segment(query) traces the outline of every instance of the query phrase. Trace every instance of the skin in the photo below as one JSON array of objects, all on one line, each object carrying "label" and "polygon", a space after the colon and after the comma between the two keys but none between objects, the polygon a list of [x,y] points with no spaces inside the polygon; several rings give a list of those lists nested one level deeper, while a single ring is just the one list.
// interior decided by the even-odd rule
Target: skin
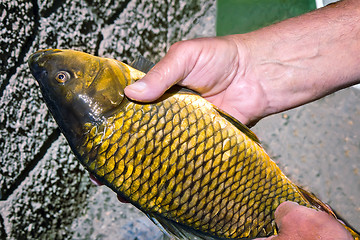
[{"label": "skin", "polygon": [[267,238],[260,238],[257,240],[284,240],[313,239],[323,239],[332,240],[339,239],[343,240],[348,239],[353,239],[351,235],[335,218],[324,212],[311,209],[299,205],[293,202],[285,202],[280,205],[275,212],[276,223],[280,230],[278,235]]},{"label": "skin", "polygon": [[[197,39],[179,42],[172,45],[165,57],[142,79],[125,88],[125,93],[129,98],[139,101],[153,101],[160,97],[170,86],[177,84],[190,88],[198,92],[206,99],[247,125],[251,126],[264,117],[308,103],[341,89],[360,82],[360,0],[345,0],[340,2],[298,17],[290,19],[250,33],[222,37]],[[317,211],[288,202],[279,206],[276,212],[276,221],[280,230],[278,235],[266,239],[278,240],[287,239],[293,240],[302,239],[352,239],[348,232],[344,229],[338,221],[323,212]]]},{"label": "skin", "polygon": [[140,101],[152,101],[160,97],[166,89],[175,84],[182,85],[197,91],[205,98],[244,123],[251,126],[262,118],[315,100],[340,89],[350,86],[359,82],[360,76],[359,65],[360,43],[358,35],[360,31],[359,19],[360,2],[356,0],[347,0],[312,12],[295,18],[290,19],[250,33],[213,38],[204,38],[178,42],[171,46],[164,58],[141,80],[125,88],[125,94],[130,98]]}]

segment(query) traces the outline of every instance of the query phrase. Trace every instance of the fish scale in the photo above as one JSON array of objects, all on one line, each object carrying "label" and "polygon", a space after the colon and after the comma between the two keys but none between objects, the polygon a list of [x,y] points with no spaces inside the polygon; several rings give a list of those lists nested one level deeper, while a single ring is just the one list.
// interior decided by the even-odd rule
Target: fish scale
[{"label": "fish scale", "polygon": [[[305,206],[322,210],[335,217],[331,209],[310,193],[296,186],[286,177],[264,151],[255,135],[245,126],[190,90],[174,86],[157,101],[145,104],[132,101],[125,97],[124,90],[126,86],[143,77],[144,73],[116,60],[97,57],[85,53],[69,50],[50,49],[37,52],[30,57],[29,65],[40,86],[45,101],[78,160],[98,179],[141,210],[165,231],[177,239],[246,239],[277,234],[274,213],[279,204],[285,201],[293,201]],[[360,239],[358,234],[344,224],[344,226],[356,240]]]},{"label": "fish scale", "polygon": [[[231,124],[225,121],[212,105],[196,95],[176,94],[157,104],[139,104],[128,102],[125,109],[107,120],[105,124],[97,126],[90,123],[85,124],[84,132],[90,134],[78,150],[83,159],[83,163],[95,175],[106,182],[110,187],[146,212],[161,214],[182,224],[191,226],[198,230],[220,236],[235,238],[265,236],[275,232],[273,212],[280,203],[290,199],[304,205],[311,206],[300,196],[298,188],[285,178],[273,162],[269,159],[260,146]],[[166,112],[166,107],[176,106]],[[117,140],[121,135],[123,141]]]}]

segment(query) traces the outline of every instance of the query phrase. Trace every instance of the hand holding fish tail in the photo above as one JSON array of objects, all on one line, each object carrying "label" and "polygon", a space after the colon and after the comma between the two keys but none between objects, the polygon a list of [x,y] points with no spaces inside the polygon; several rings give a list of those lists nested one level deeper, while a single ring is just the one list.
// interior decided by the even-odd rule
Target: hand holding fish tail
[{"label": "hand holding fish tail", "polygon": [[279,206],[275,212],[275,220],[279,229],[279,234],[268,238],[261,238],[256,240],[304,240],[325,239],[329,240],[333,239],[352,240],[353,238],[349,232],[334,218],[325,212],[316,210],[301,206],[293,202],[285,202]]}]

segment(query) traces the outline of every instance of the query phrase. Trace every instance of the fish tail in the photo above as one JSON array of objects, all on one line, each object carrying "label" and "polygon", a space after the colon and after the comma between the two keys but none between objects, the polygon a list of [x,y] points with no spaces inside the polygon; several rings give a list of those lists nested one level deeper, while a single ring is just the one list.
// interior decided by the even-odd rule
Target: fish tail
[{"label": "fish tail", "polygon": [[[320,200],[313,194],[299,187],[298,187],[301,193],[306,200],[313,206],[318,209],[326,212],[334,217],[334,218],[339,219],[337,215],[335,213],[328,205],[324,203]],[[341,224],[351,233],[352,237],[356,240],[360,240],[360,234],[355,230],[350,227],[342,221],[341,220]]]},{"label": "fish tail", "polygon": [[354,239],[355,240],[360,240],[360,234],[358,233],[354,230],[345,224],[343,222],[342,224],[350,233]]},{"label": "fish tail", "polygon": [[313,194],[312,193],[305,190],[300,187],[298,187],[299,190],[302,195],[310,204],[311,205],[317,209],[321,210],[328,213],[329,214],[336,218],[337,218],[336,214],[333,211],[328,205],[324,203]]}]

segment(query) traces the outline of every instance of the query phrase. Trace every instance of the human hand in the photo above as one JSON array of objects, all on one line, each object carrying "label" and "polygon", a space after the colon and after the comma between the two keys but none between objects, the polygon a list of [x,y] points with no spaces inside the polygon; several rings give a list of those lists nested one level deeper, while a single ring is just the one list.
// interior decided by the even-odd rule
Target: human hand
[{"label": "human hand", "polygon": [[275,212],[275,219],[276,223],[279,228],[279,234],[268,238],[261,238],[256,240],[312,240],[316,239],[337,240],[353,240],[353,238],[349,232],[333,217],[323,211],[319,211],[305,207],[293,202],[284,202],[279,206]]},{"label": "human hand", "polygon": [[144,78],[125,88],[125,93],[129,98],[140,101],[152,101],[158,99],[171,85],[178,84],[194,90],[218,107],[247,125],[253,125],[263,117],[299,106],[313,101],[333,92],[360,82],[359,57],[360,49],[357,34],[360,30],[357,9],[360,10],[360,2],[347,0],[319,10],[266,27],[250,33],[213,38],[204,38],[178,42],[173,45],[165,56]]},{"label": "human hand", "polygon": [[248,51],[246,46],[237,41],[231,36],[226,37],[210,38],[203,38],[179,42],[173,45],[163,59],[151,69],[144,78],[125,88],[125,93],[129,98],[140,101],[152,101],[157,99],[169,88],[176,83],[196,91],[209,101],[245,124],[251,124],[263,117],[266,105],[266,100],[261,86],[256,79],[245,77],[248,60]]}]

